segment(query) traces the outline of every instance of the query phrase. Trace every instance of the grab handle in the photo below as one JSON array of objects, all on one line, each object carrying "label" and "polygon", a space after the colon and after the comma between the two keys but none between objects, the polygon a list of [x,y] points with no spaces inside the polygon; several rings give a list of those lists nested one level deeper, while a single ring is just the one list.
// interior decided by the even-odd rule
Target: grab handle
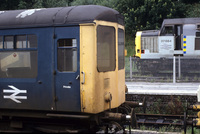
[{"label": "grab handle", "polygon": [[83,82],[80,83],[83,84],[85,83],[85,73],[83,71],[81,72],[83,75]]}]

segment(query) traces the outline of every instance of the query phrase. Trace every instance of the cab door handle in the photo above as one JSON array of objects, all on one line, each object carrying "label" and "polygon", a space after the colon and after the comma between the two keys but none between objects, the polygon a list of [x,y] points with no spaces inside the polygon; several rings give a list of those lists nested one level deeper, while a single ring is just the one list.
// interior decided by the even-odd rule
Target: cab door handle
[{"label": "cab door handle", "polygon": [[81,72],[83,75],[83,81],[80,83],[83,84],[85,83],[85,73],[83,71]]}]

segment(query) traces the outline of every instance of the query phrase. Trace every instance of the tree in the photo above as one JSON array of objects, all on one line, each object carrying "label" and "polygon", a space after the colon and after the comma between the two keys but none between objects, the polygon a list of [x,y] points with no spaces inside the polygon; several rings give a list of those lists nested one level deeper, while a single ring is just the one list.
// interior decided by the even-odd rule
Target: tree
[{"label": "tree", "polygon": [[159,29],[163,21],[163,19],[170,18],[185,17],[185,12],[186,8],[185,4],[182,3],[178,1],[170,0],[139,0],[141,1],[135,0],[117,0],[117,1],[114,6],[116,10],[117,10],[124,15],[125,19],[126,27],[126,32],[132,36],[135,36],[136,31],[142,30]]},{"label": "tree", "polygon": [[1,10],[12,10],[17,9],[18,4],[20,0],[1,0],[0,9]]},{"label": "tree", "polygon": [[200,17],[200,4],[196,3],[194,4],[189,4],[188,6],[188,10],[186,12],[187,15],[185,16],[190,17]]},{"label": "tree", "polygon": [[112,8],[113,8],[113,4],[115,3],[115,0],[74,0],[72,3],[72,5],[99,5],[106,6]]}]

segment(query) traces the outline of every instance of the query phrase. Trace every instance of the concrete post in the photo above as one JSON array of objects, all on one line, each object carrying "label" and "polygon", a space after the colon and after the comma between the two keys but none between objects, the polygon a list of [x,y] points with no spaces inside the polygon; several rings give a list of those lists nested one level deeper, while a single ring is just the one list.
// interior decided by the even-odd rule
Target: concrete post
[{"label": "concrete post", "polygon": [[174,55],[173,60],[173,83],[176,83],[176,59]]},{"label": "concrete post", "polygon": [[181,79],[181,65],[180,54],[179,56],[179,61],[178,59],[179,63],[179,67],[178,69],[179,73],[178,71],[179,79]]}]

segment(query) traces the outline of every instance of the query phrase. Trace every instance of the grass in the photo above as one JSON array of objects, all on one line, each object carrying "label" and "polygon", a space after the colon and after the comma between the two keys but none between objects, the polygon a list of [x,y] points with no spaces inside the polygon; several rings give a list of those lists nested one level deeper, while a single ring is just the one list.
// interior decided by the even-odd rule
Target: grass
[{"label": "grass", "polygon": [[[139,129],[139,130],[154,131],[161,133],[168,132],[177,132],[181,134],[185,134],[183,128],[170,125],[168,126],[163,126],[158,128],[153,126],[149,126],[141,125]],[[194,127],[193,130],[193,134],[200,134],[200,129]],[[191,127],[187,127],[186,132],[186,134],[192,134],[192,129]]]}]

